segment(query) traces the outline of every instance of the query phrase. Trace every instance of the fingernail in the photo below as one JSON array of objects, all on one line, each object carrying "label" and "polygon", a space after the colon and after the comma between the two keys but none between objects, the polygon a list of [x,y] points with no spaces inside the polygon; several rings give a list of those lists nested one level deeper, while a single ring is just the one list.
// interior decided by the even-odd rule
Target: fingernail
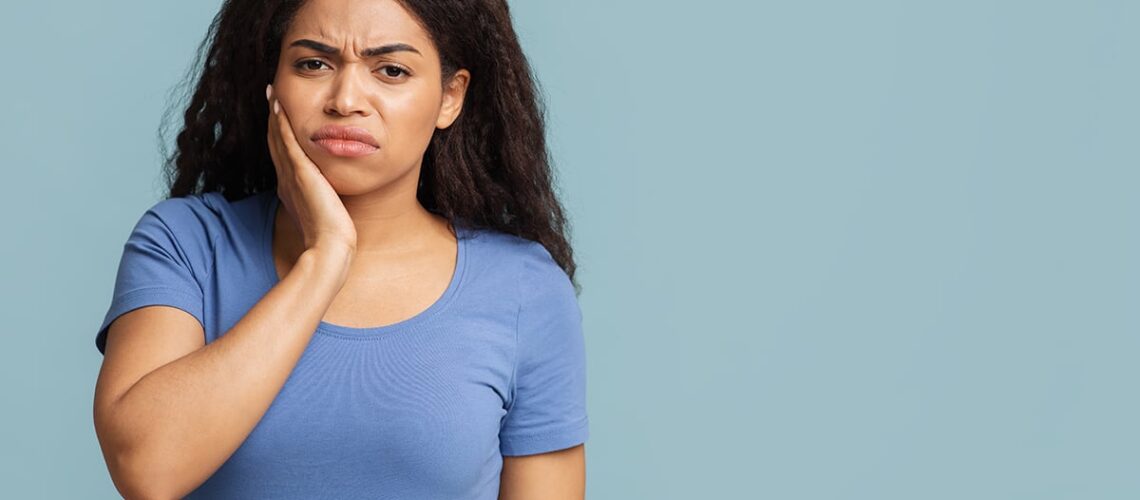
[{"label": "fingernail", "polygon": [[272,84],[268,84],[266,88],[266,99],[268,100],[270,99],[271,91]]},{"label": "fingernail", "polygon": [[279,103],[278,101],[274,101],[274,112],[275,114],[279,114],[280,108]]}]

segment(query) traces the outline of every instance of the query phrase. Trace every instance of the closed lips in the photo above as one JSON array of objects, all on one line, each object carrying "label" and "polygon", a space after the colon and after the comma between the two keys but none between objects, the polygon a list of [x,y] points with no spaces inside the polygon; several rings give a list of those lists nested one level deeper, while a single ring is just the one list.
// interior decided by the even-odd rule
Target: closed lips
[{"label": "closed lips", "polygon": [[356,141],[378,148],[379,146],[377,142],[367,130],[359,127],[347,127],[330,125],[326,125],[317,130],[312,137],[313,141],[326,140]]}]

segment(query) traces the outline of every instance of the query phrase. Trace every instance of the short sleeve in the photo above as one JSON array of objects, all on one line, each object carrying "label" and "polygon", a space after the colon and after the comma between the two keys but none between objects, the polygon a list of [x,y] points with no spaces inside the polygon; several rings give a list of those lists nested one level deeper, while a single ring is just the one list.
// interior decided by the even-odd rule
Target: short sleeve
[{"label": "short sleeve", "polygon": [[191,314],[203,324],[204,297],[201,285],[195,278],[191,262],[192,258],[180,243],[171,227],[164,219],[164,211],[168,217],[178,200],[172,199],[163,201],[145,212],[136,224],[123,247],[109,308],[97,332],[95,344],[101,354],[105,354],[106,342],[109,325],[120,315],[141,307],[151,305],[164,305],[176,307]]},{"label": "short sleeve", "polygon": [[540,244],[534,242],[524,258],[519,284],[521,297],[517,321],[516,363],[507,410],[499,435],[501,454],[507,456],[527,455],[565,449],[585,442],[588,437],[588,418],[586,410],[586,364],[581,312],[573,286],[568,276]]}]

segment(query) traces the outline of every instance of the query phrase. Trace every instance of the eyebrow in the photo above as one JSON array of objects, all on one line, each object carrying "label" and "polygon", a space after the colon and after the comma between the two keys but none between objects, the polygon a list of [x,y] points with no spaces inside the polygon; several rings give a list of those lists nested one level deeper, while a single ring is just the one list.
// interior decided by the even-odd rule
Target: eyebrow
[{"label": "eyebrow", "polygon": [[[362,57],[373,57],[400,51],[406,51],[413,52],[422,56],[420,52],[412,46],[404,43],[395,43],[376,47],[364,49],[362,53]],[[339,55],[340,50],[334,47],[309,39],[300,39],[291,43],[289,47],[301,46],[309,48],[328,55]]]}]

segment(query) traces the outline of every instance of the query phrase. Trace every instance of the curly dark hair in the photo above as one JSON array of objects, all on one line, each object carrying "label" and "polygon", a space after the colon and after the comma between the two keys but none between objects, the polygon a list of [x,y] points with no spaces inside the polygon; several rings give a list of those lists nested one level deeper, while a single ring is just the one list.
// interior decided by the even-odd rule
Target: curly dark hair
[{"label": "curly dark hair", "polygon": [[[556,193],[545,133],[545,108],[538,83],[518,41],[506,0],[398,0],[422,25],[440,54],[443,83],[462,67],[473,73],[460,116],[447,129],[436,129],[425,152],[416,197],[427,210],[468,226],[495,229],[541,243],[571,280],[577,294],[582,290],[575,279],[576,264],[568,237],[570,226]],[[276,188],[277,178],[266,140],[268,117],[265,102],[265,86],[274,80],[282,38],[304,0],[269,1],[225,0],[209,28],[183,86],[194,85],[173,154],[160,139],[169,198],[216,191],[231,201]],[[170,108],[158,131],[164,137]]]}]

